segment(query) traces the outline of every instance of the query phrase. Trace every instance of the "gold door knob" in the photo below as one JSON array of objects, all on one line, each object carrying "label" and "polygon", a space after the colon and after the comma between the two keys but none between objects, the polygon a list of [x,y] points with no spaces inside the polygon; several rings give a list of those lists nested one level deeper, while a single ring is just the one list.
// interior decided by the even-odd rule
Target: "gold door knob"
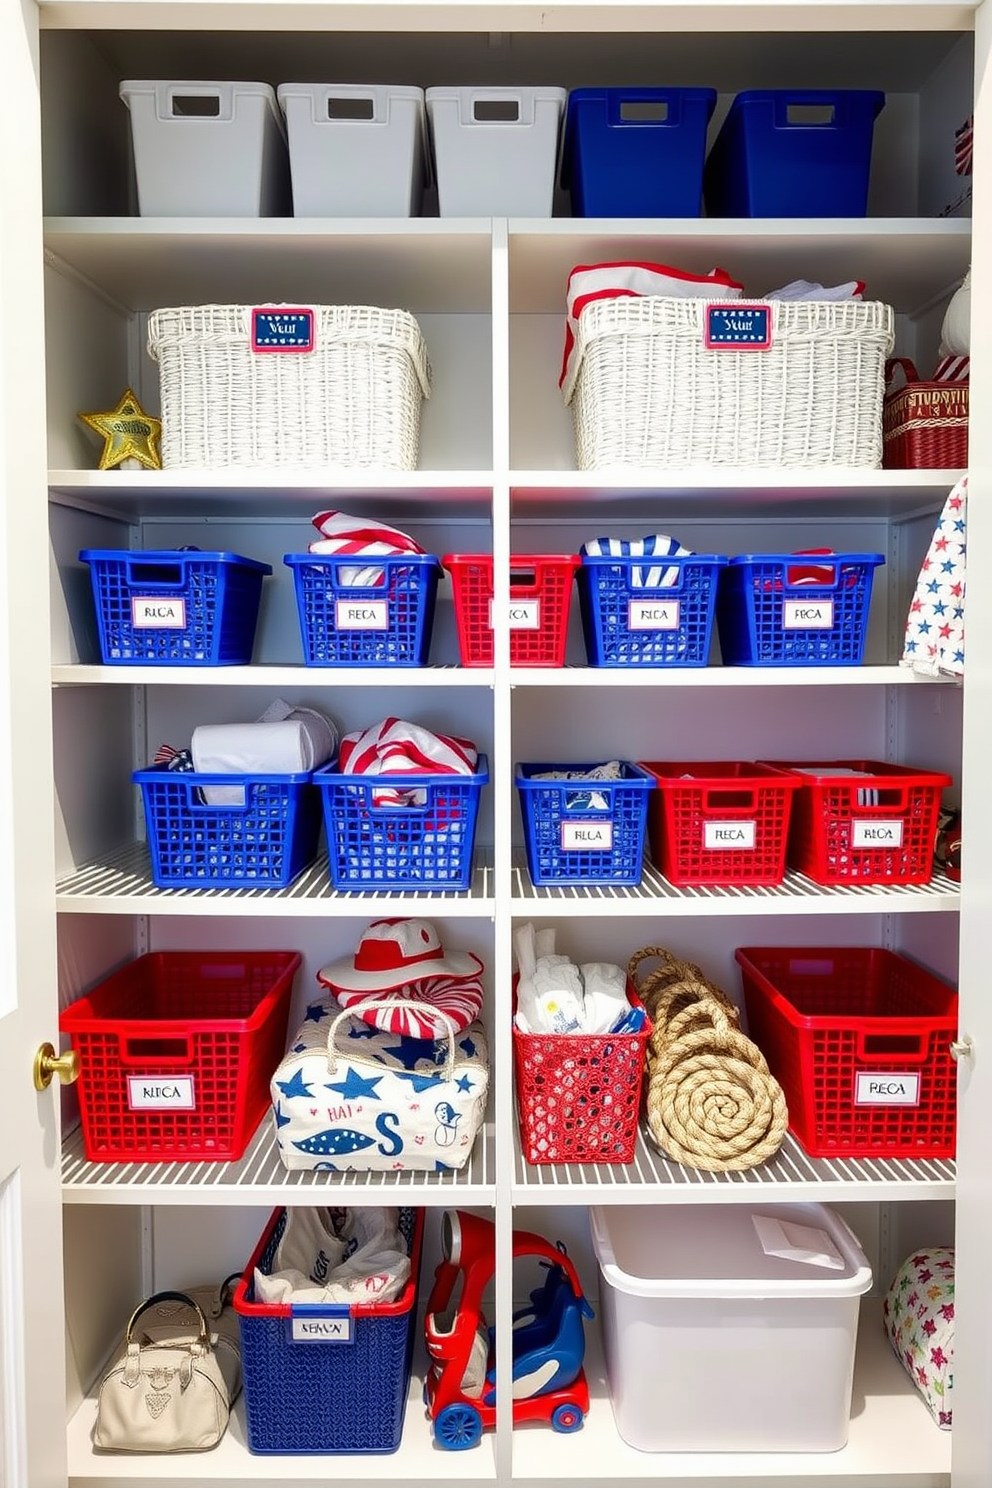
[{"label": "gold door knob", "polygon": [[60,1056],[56,1056],[53,1044],[46,1042],[41,1045],[36,1054],[33,1067],[33,1082],[36,1090],[41,1091],[47,1088],[53,1079],[56,1074],[62,1084],[71,1084],[77,1080],[80,1072],[79,1052],[72,1048]]}]

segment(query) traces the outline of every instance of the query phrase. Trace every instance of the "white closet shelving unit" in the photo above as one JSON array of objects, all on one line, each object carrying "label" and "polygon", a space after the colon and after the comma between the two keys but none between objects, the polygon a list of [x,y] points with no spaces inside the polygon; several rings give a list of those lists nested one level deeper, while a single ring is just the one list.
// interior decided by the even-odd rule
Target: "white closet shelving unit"
[{"label": "white closet shelving unit", "polygon": [[[530,1168],[520,1157],[513,1101],[509,987],[514,923],[554,924],[569,951],[623,961],[643,943],[664,943],[737,993],[736,945],[891,945],[962,984],[962,1031],[992,1037],[983,991],[982,924],[987,893],[974,852],[966,891],[939,876],[922,888],[823,889],[792,872],[776,890],[675,890],[649,867],[639,888],[534,889],[523,865],[511,765],[528,759],[842,757],[890,759],[967,774],[968,834],[992,818],[979,775],[988,677],[980,638],[969,689],[921,680],[896,665],[906,604],[953,472],[710,471],[576,473],[569,418],[557,391],[565,278],[573,264],[632,257],[731,270],[756,296],[791,278],[860,279],[898,311],[898,351],[932,365],[944,303],[972,259],[972,221],[940,214],[963,184],[944,159],[983,76],[992,24],[965,4],[653,4],[405,3],[250,0],[45,0],[2,32],[22,42],[39,20],[46,366],[36,350],[6,405],[14,413],[47,392],[48,461],[17,466],[48,487],[51,576],[17,586],[38,624],[31,652],[50,674],[55,788],[55,882],[32,881],[57,945],[60,1007],[142,950],[290,946],[303,952],[291,1027],[323,962],[353,949],[364,923],[380,913],[430,915],[445,940],[486,960],[493,1078],[487,1126],[462,1174],[341,1176],[284,1174],[265,1123],[238,1164],[103,1165],[85,1161],[70,1091],[62,1102],[61,1181],[67,1382],[63,1391],[57,1350],[26,1372],[28,1439],[56,1438],[29,1488],[389,1482],[622,1483],[818,1482],[864,1488],[984,1488],[991,1444],[983,1398],[992,1358],[980,1329],[980,1259],[991,1220],[981,1143],[992,1103],[978,1061],[963,1082],[960,1185],[952,1162],[899,1158],[811,1160],[790,1136],[776,1159],[747,1175],[704,1175],[665,1161],[642,1137],[630,1167]],[[504,1401],[498,1431],[464,1454],[434,1450],[420,1400],[424,1355],[418,1340],[403,1442],[395,1457],[264,1458],[247,1453],[242,1406],[217,1451],[188,1459],[100,1457],[89,1443],[100,1370],[134,1301],[149,1290],[240,1266],[272,1205],[323,1202],[426,1205],[425,1296],[438,1254],[438,1214],[456,1204],[493,1216],[498,1239],[495,1309],[505,1379],[513,1288],[509,1243],[514,1224],[566,1240],[595,1305],[597,1281],[586,1221],[590,1204],[706,1203],[713,1208],[761,1197],[841,1204],[875,1265],[878,1294],[913,1245],[958,1237],[962,1317],[955,1442],[935,1428],[883,1340],[877,1295],[863,1307],[849,1445],[836,1455],[640,1455],[618,1438],[607,1395],[597,1323],[589,1329],[590,1416],[575,1436],[512,1427]],[[140,76],[431,82],[710,83],[722,94],[770,85],[884,87],[889,101],[878,125],[870,217],[857,221],[155,220],[132,217],[120,78]],[[196,722],[252,718],[275,695],[322,704],[348,729],[393,712],[472,735],[491,758],[473,886],[466,894],[335,894],[320,864],[285,891],[165,892],[152,885],[129,774],[164,740],[184,743]],[[150,410],[158,406],[154,366],[143,352],[145,314],[157,306],[214,301],[395,303],[418,315],[436,372],[416,474],[330,477],[324,472],[101,472],[77,411],[111,406],[129,382]],[[571,552],[594,533],[669,530],[697,550],[729,553],[822,545],[881,552],[864,668],[625,673],[585,669],[575,613],[566,670],[513,671],[503,615],[510,552]],[[459,670],[449,591],[441,592],[432,666],[411,673],[303,668],[285,553],[303,550],[313,512],[331,503],[401,524],[435,552],[492,550],[496,561],[497,658],[493,669]],[[99,666],[81,547],[167,548],[187,542],[270,561],[254,667],[150,671]],[[22,991],[40,1036],[55,1039],[56,997],[48,985]],[[11,51],[20,97],[33,93],[31,45]],[[992,571],[992,541],[972,516],[972,559]],[[981,351],[974,356],[973,409],[992,399]],[[972,491],[992,442],[974,417]],[[0,277],[0,306],[8,318],[24,306]],[[60,1167],[51,1139],[38,1166]],[[48,778],[35,782],[47,819]]]}]

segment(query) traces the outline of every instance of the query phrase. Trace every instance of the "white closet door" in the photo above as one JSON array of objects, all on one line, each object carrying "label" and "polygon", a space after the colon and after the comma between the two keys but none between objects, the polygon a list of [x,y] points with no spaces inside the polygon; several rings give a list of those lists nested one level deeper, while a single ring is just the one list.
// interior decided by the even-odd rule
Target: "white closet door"
[{"label": "white closet door", "polygon": [[4,1488],[58,1488],[66,1482],[66,1444],[59,1417],[64,1361],[58,1083],[37,1094],[32,1083],[33,1054],[44,1040],[58,1047],[53,876],[51,705],[47,626],[37,623],[47,580],[46,438],[36,20],[33,6],[0,8],[0,53],[8,70],[0,96],[0,137],[19,146],[5,152],[0,177],[0,373],[4,415],[0,421],[0,1485]]}]

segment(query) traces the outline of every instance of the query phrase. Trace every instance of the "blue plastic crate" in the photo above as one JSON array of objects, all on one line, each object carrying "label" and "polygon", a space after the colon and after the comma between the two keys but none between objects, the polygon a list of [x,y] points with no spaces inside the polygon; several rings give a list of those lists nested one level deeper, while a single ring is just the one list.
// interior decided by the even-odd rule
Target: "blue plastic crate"
[{"label": "blue plastic crate", "polygon": [[563,156],[563,184],[570,189],[574,217],[696,217],[700,216],[707,127],[717,100],[716,90],[700,88],[582,88],[569,92]]},{"label": "blue plastic crate", "polygon": [[[334,888],[384,891],[427,888],[463,890],[471,886],[474,843],[481,790],[489,781],[488,759],[480,754],[474,776],[440,773],[366,777],[340,773],[331,765],[315,772],[312,778],[323,794],[330,876]],[[374,803],[373,794],[387,785],[401,790],[416,789],[427,794],[422,806],[385,806]]]},{"label": "blue plastic crate", "polygon": [[[708,663],[720,569],[728,563],[725,557],[714,555],[636,558],[584,555],[577,576],[582,620],[588,663],[596,667],[704,667]],[[644,582],[659,570],[675,570],[673,584],[649,586]]]},{"label": "blue plastic crate", "polygon": [[[770,554],[733,556],[721,575],[717,604],[717,621],[723,664],[728,665],[801,665],[806,666],[859,665],[863,658],[874,570],[886,560],[878,553],[840,553],[828,555]],[[830,582],[801,582],[812,568],[833,574]]]},{"label": "blue plastic crate", "polygon": [[580,882],[584,884],[637,884],[641,879],[648,796],[656,783],[650,773],[633,763],[621,762],[624,777],[617,781],[538,780],[532,777],[550,772],[584,772],[593,767],[586,764],[518,764],[515,775],[524,828],[528,866],[532,881],[536,886]]},{"label": "blue plastic crate", "polygon": [[704,192],[707,214],[714,217],[780,217],[784,218],[865,217],[867,208],[874,121],[886,103],[883,92],[864,90],[769,90],[738,93],[707,159],[704,175]]},{"label": "blue plastic crate", "polygon": [[[234,1293],[234,1307],[239,1319],[248,1446],[253,1454],[384,1454],[396,1451],[401,1441],[410,1378],[424,1217],[424,1210],[400,1209],[397,1217],[411,1257],[411,1276],[401,1296],[395,1302],[348,1304],[272,1304],[255,1301],[254,1269],[268,1275],[285,1226],[286,1209],[277,1209],[271,1217]],[[321,1324],[334,1337],[303,1337],[307,1325]]]},{"label": "blue plastic crate", "polygon": [[[440,561],[432,555],[404,555],[400,557],[320,556],[293,554],[284,556],[284,563],[293,570],[305,663],[310,666],[397,666],[420,667],[427,663],[432,633],[437,586],[442,572]],[[345,581],[346,571],[372,566],[383,571],[382,583],[370,586],[349,585]]]},{"label": "blue plastic crate", "polygon": [[178,550],[125,551],[84,549],[78,557],[90,565],[102,660],[105,665],[221,666],[251,663],[263,578],[272,573],[271,566],[233,553]]},{"label": "blue plastic crate", "polygon": [[[171,771],[165,764],[134,772],[132,779],[141,786],[154,884],[163,888],[286,887],[316,857],[321,821],[321,803],[309,773],[247,776]],[[209,805],[200,796],[201,787],[242,785],[244,792],[244,805]]]}]

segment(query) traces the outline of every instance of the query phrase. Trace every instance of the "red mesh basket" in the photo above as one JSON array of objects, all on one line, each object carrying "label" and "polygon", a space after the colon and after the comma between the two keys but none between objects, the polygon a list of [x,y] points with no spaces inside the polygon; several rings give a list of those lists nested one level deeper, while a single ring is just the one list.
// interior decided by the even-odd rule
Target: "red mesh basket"
[{"label": "red mesh basket", "polygon": [[[564,662],[574,571],[582,561],[574,555],[512,555],[510,581],[511,618],[510,656],[511,666],[564,666]],[[461,661],[464,666],[493,666],[494,655],[491,609],[493,594],[493,561],[491,555],[447,555],[442,558],[443,565],[451,573]]]},{"label": "red mesh basket", "polygon": [[949,1049],[957,1028],[957,993],[954,988],[903,957],[882,949],[747,948],[735,951],[742,975],[749,1034],[762,1050],[787,1099],[790,1128],[810,1155],[820,1157],[879,1155],[884,1152],[936,1158],[954,1156],[956,1126],[956,1068]]},{"label": "red mesh basket", "polygon": [[921,381],[911,360],[899,358],[886,364],[887,377],[897,365],[903,368],[907,379],[905,385],[886,395],[883,408],[883,467],[893,469],[966,469],[968,461],[969,388],[967,382]]},{"label": "red mesh basket", "polygon": [[302,959],[296,952],[148,953],[125,966],[62,1012],[59,1023],[80,1057],[79,1097],[85,1151],[91,1161],[233,1160],[240,1157],[270,1104],[269,1081],[284,1052],[293,979]]},{"label": "red mesh basket", "polygon": [[[522,1150],[526,1161],[532,1164],[599,1163],[630,1163],[634,1157],[647,1043],[653,1028],[647,1017],[643,1029],[637,1034],[526,1034],[512,1027],[516,1094]],[[631,1007],[643,1007],[629,979],[626,992]],[[514,1011],[517,980],[514,976]]]},{"label": "red mesh basket", "polygon": [[655,776],[658,788],[649,798],[649,838],[651,858],[668,880],[675,886],[732,885],[742,883],[773,885],[782,882],[792,798],[799,783],[796,778],[770,766],[739,762],[640,763]]},{"label": "red mesh basket", "polygon": [[842,760],[833,762],[771,763],[798,773],[800,785],[794,799],[787,854],[789,865],[821,884],[926,883],[932,878],[935,835],[942,790],[952,782],[946,774],[873,761]]}]

